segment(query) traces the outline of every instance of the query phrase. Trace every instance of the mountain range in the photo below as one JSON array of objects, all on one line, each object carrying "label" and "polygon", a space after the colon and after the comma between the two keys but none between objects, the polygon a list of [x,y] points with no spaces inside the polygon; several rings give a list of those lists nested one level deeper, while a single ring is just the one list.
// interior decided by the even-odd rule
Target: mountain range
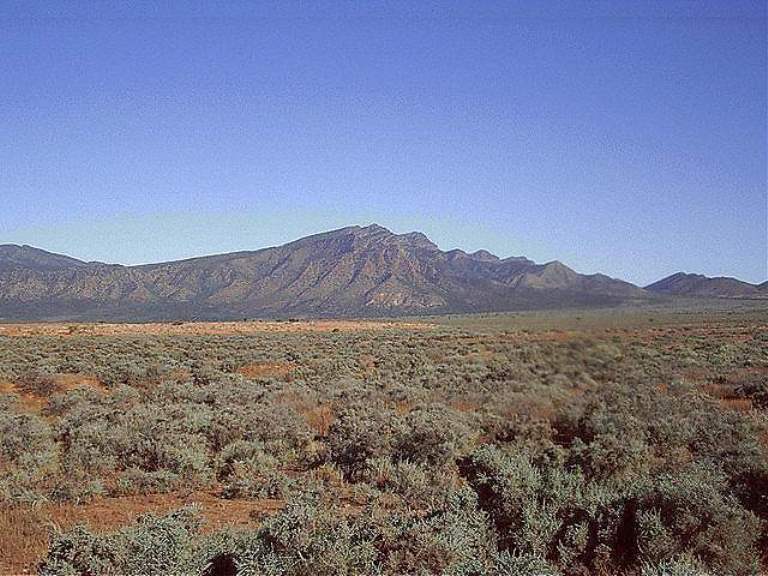
[{"label": "mountain range", "polygon": [[364,227],[353,226],[307,237],[276,247],[147,265],[127,266],[83,261],[27,246],[0,245],[0,320],[111,320],[129,321],[191,319],[203,320],[268,317],[386,316],[491,311],[572,306],[603,306],[675,296],[768,297],[768,283],[758,286],[731,279],[709,279],[700,276],[677,274],[644,288],[600,274],[582,275],[556,260],[542,265],[523,257],[500,258],[484,250],[468,253],[461,250],[442,251],[422,233],[395,234],[376,224]]}]

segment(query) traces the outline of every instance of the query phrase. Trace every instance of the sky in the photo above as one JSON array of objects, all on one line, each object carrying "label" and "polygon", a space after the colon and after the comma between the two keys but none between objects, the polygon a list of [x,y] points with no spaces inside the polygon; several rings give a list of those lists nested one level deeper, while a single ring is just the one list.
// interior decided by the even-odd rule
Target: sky
[{"label": "sky", "polygon": [[501,256],[523,255],[540,262],[559,259],[582,273],[602,272],[644,285],[676,271],[733,276],[756,283],[768,279],[766,2],[653,0],[617,1],[273,2],[49,2],[0,0],[0,243],[26,244],[88,260],[135,264],[277,245],[306,235],[349,225],[377,223],[399,233],[421,230],[443,249],[489,250]]}]

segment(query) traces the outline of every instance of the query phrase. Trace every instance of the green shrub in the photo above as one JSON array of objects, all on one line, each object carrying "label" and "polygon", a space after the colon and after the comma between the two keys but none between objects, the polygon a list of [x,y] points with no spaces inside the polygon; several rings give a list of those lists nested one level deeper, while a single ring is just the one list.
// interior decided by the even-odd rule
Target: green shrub
[{"label": "green shrub", "polygon": [[710,468],[695,466],[681,474],[660,477],[640,493],[638,505],[639,513],[637,519],[637,545],[642,561],[655,565],[670,561],[681,551],[699,559],[716,573],[731,574],[755,574],[759,569],[760,554],[756,544],[762,529],[760,520],[743,508],[735,498],[728,493],[725,477]]},{"label": "green shrub", "polygon": [[194,537],[199,527],[199,520],[194,509],[182,509],[162,517],[149,515],[141,517],[135,524],[109,535],[94,535],[82,526],[77,526],[68,532],[55,535],[47,555],[39,566],[39,575],[44,576],[56,576],[76,574],[164,576],[170,574],[201,573],[209,560],[198,553],[199,541]]},{"label": "green shrub", "polygon": [[44,397],[48,397],[59,389],[52,375],[41,371],[34,370],[25,373],[16,380],[16,384],[19,390],[28,393]]},{"label": "green shrub", "polygon": [[376,572],[377,552],[373,542],[373,535],[364,522],[349,521],[339,509],[322,507],[319,503],[298,501],[289,505],[285,511],[265,523],[260,535],[264,545],[263,555],[241,564],[253,574],[266,566],[281,567],[280,573],[291,575],[309,575],[326,576],[372,574]]},{"label": "green shrub", "polygon": [[[588,336],[493,331],[510,318],[491,316],[473,320],[485,333],[445,328],[325,333],[269,333],[231,336],[43,337],[0,339],[0,376],[9,383],[34,375],[74,372],[97,375],[109,388],[52,393],[41,414],[28,394],[0,396],[0,500],[17,503],[85,502],[109,489],[113,495],[221,489],[220,497],[287,499],[284,511],[258,513],[259,529],[210,533],[179,516],[147,519],[104,536],[77,529],[56,537],[45,564],[46,573],[117,574],[175,573],[212,575],[236,565],[241,574],[307,575],[312,574],[557,574],[561,576],[695,574],[756,574],[760,552],[768,549],[768,427],[762,399],[768,356],[760,326],[733,317],[715,331],[689,326]],[[245,378],[235,370],[251,363],[291,363],[293,381]],[[514,327],[544,320],[538,316],[512,319]],[[48,391],[33,382],[27,389],[39,395]]]},{"label": "green shrub", "polygon": [[435,405],[428,408],[417,409],[409,413],[402,422],[402,429],[396,437],[393,452],[394,456],[399,459],[435,466],[442,466],[457,459],[469,444],[472,434],[470,427],[464,420],[461,414],[445,406]]},{"label": "green shrub", "polygon": [[470,490],[465,489],[453,492],[448,498],[444,509],[435,511],[424,518],[417,518],[404,522],[393,522],[395,530],[382,529],[383,537],[378,546],[383,553],[383,566],[387,574],[442,574],[459,576],[488,573],[493,566],[496,554],[496,538],[485,514],[478,509],[476,495]]},{"label": "green shrub", "polygon": [[223,484],[222,497],[230,499],[237,498],[247,498],[251,499],[266,498],[284,498],[288,496],[293,483],[283,472],[278,469],[278,463],[276,459],[268,454],[262,452],[251,455],[244,460],[231,462],[226,473],[221,478]]},{"label": "green shrub", "polygon": [[559,576],[560,572],[550,564],[543,558],[539,556],[515,552],[511,553],[506,550],[499,554],[496,560],[493,572],[497,576]]},{"label": "green shrub", "polygon": [[181,484],[181,479],[179,475],[175,473],[165,469],[154,471],[147,471],[137,468],[130,468],[124,471],[118,476],[114,492],[118,495],[144,495],[158,493],[166,493],[178,488]]},{"label": "green shrub", "polygon": [[6,462],[17,463],[26,456],[32,456],[38,453],[49,451],[53,446],[53,435],[50,426],[41,418],[33,414],[0,412],[0,457]]},{"label": "green shrub", "polygon": [[343,471],[348,478],[355,479],[363,473],[369,460],[391,454],[395,436],[402,427],[401,420],[395,412],[382,407],[368,406],[351,406],[339,412],[335,421],[329,431],[326,441],[329,459]]}]

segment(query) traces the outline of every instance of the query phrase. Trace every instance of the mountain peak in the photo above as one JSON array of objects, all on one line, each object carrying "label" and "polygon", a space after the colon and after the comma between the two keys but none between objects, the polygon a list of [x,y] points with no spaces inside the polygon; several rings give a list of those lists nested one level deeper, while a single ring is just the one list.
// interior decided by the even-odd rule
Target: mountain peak
[{"label": "mountain peak", "polygon": [[384,233],[393,234],[389,229],[376,223],[371,223],[361,229],[371,233]]},{"label": "mountain peak", "polygon": [[706,280],[707,276],[700,274],[683,272],[681,271],[670,275],[659,281],[660,282],[665,282],[685,280]]},{"label": "mountain peak", "polygon": [[397,240],[419,248],[426,248],[432,250],[438,250],[438,247],[423,233],[414,231],[412,232],[393,236]]},{"label": "mountain peak", "polygon": [[402,244],[406,246],[436,250],[439,248],[423,233],[416,231],[400,234],[396,234],[387,228],[375,223],[365,226],[353,226],[333,231],[327,234],[335,235],[337,234],[346,235],[350,234],[356,238],[362,239],[367,242],[372,241],[376,243],[381,242]]},{"label": "mountain peak", "polygon": [[473,259],[478,260],[491,262],[500,261],[499,257],[484,249],[480,249],[468,255]]},{"label": "mountain peak", "polygon": [[388,229],[375,223],[364,226],[354,225],[331,231],[325,234],[351,234],[360,237],[385,236],[392,236],[395,234]]},{"label": "mountain peak", "polygon": [[4,244],[0,246],[0,267],[6,268],[20,267],[37,270],[49,270],[88,266],[85,262],[64,255],[56,254],[37,248],[28,245]]}]

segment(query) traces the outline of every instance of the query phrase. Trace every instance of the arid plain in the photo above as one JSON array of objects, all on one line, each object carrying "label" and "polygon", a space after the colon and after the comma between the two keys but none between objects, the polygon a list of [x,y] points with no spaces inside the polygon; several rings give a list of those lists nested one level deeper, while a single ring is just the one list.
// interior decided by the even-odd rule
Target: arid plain
[{"label": "arid plain", "polygon": [[[341,561],[350,575],[382,566],[384,573],[444,573],[451,570],[549,570],[551,574],[651,573],[649,566],[696,566],[719,573],[747,574],[763,565],[766,548],[764,488],[768,480],[768,310],[742,303],[699,311],[666,309],[588,310],[442,317],[395,321],[308,321],[142,324],[8,324],[0,326],[0,379],[3,389],[0,542],[2,573],[73,570],[109,573],[136,570],[141,555],[121,556],[151,540],[159,548],[164,570],[198,574],[226,561],[244,573],[278,560],[287,574],[333,573]],[[254,558],[241,555],[256,542],[264,552]],[[152,540],[159,533],[173,534],[165,545]],[[355,554],[343,555],[337,539]]]}]

